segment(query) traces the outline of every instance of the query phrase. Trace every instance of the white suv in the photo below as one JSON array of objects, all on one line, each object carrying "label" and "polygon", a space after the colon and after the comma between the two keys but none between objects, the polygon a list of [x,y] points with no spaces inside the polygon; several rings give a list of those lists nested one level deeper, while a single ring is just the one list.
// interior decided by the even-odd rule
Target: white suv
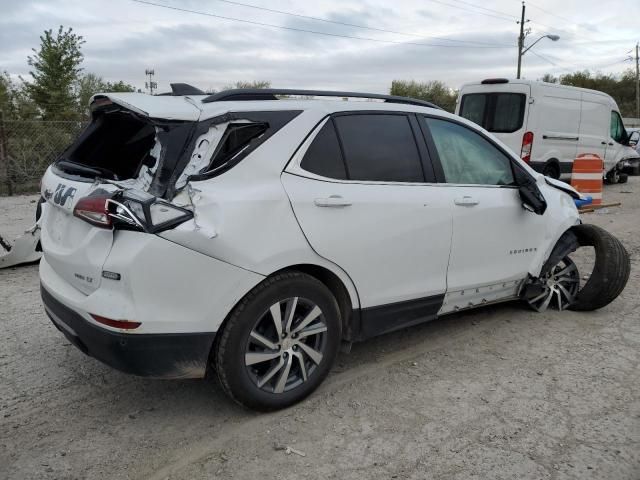
[{"label": "white suv", "polygon": [[[357,341],[464,309],[521,298],[537,309],[555,308],[594,309],[608,304],[624,289],[629,273],[629,259],[621,243],[601,229],[581,224],[573,199],[580,197],[570,186],[539,175],[491,135],[474,124],[419,100],[381,95],[295,90],[234,90],[208,96],[188,85],[176,84],[172,95],[152,96],[135,93],[102,94],[92,98],[92,123],[47,171],[43,179],[41,288],[44,306],[53,323],[82,351],[122,371],[156,377],[179,378],[202,377],[215,370],[225,391],[244,406],[265,410],[288,406],[312,392],[326,376],[342,343]],[[586,285],[568,254],[585,245],[595,246],[596,265]]]}]

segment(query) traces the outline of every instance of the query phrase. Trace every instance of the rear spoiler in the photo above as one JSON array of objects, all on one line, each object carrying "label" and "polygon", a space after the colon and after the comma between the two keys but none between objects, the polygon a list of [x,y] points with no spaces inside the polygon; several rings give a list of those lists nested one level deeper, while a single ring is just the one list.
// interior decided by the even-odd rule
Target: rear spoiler
[{"label": "rear spoiler", "polygon": [[188,96],[154,96],[141,93],[102,93],[94,95],[91,100],[92,109],[96,107],[102,107],[112,104],[116,104],[126,109],[145,117],[171,120],[192,121],[196,121],[200,118],[201,110]]}]

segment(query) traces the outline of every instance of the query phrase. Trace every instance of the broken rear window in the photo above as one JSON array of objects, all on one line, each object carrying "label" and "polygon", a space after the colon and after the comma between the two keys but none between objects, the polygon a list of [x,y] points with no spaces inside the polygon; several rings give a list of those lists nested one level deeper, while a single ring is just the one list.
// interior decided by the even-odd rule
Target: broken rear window
[{"label": "broken rear window", "polygon": [[154,166],[157,159],[151,154],[156,142],[156,129],[151,123],[127,112],[116,111],[98,115],[71,147],[67,149],[56,163],[58,168],[68,173],[84,176],[97,176],[113,180],[123,180],[132,178],[138,175],[142,166]]}]

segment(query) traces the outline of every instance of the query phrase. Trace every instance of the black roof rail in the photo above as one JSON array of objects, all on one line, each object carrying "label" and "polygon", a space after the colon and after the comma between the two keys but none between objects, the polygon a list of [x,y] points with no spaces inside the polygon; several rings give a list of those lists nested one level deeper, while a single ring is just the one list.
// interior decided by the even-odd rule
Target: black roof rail
[{"label": "black roof rail", "polygon": [[184,83],[172,83],[170,85],[172,90],[171,92],[157,94],[160,96],[174,96],[197,95],[205,95],[207,93],[191,85]]},{"label": "black roof rail", "polygon": [[322,97],[339,97],[360,98],[382,100],[389,103],[407,104],[440,109],[442,108],[430,102],[407,97],[379,94],[374,94],[354,92],[290,89],[258,89],[251,88],[247,89],[235,89],[223,91],[209,96],[202,100],[203,103],[209,103],[223,101],[244,101],[267,100],[278,100],[278,96],[299,96]]}]

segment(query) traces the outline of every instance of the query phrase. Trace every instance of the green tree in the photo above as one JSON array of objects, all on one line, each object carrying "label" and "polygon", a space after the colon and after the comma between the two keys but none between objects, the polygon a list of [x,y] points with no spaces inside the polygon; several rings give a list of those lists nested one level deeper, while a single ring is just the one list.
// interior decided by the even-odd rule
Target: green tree
[{"label": "green tree", "polygon": [[78,81],[76,89],[76,93],[79,109],[88,115],[88,108],[91,97],[97,93],[104,92],[135,92],[135,87],[122,81],[114,82],[106,82],[99,76],[93,73],[87,73],[81,77]]},{"label": "green tree", "polygon": [[539,81],[545,82],[548,83],[558,83],[559,79],[551,74],[547,73],[543,75],[543,76]]},{"label": "green tree", "polygon": [[36,105],[29,97],[24,88],[24,83],[16,84],[10,77],[7,72],[3,72],[0,76],[0,110],[2,110],[5,120],[24,120],[36,118],[38,115],[38,110]]},{"label": "green tree", "polygon": [[431,102],[437,105],[447,111],[454,112],[458,93],[457,90],[451,89],[444,83],[440,81],[417,82],[413,80],[409,81],[403,80],[393,80],[390,91],[390,95],[395,95],[409,97],[423,100]]},{"label": "green tree", "polygon": [[76,100],[74,96],[74,87],[82,70],[81,65],[83,58],[81,46],[85,43],[82,36],[75,34],[70,27],[67,31],[61,25],[55,35],[52,30],[46,30],[40,38],[41,42],[39,49],[33,49],[34,55],[28,57],[28,63],[33,69],[30,73],[34,80],[25,86],[28,95],[40,109],[43,119],[55,119],[72,118],[76,110]]},{"label": "green tree", "polygon": [[223,90],[238,89],[255,89],[270,88],[272,82],[263,80],[255,80],[253,81],[237,81],[223,87]]},{"label": "green tree", "polygon": [[584,70],[560,76],[560,83],[564,85],[568,85],[601,91],[610,95],[614,98],[623,116],[627,116],[631,117],[635,116],[635,71],[628,70],[619,76],[598,72],[594,74],[587,70]]}]

